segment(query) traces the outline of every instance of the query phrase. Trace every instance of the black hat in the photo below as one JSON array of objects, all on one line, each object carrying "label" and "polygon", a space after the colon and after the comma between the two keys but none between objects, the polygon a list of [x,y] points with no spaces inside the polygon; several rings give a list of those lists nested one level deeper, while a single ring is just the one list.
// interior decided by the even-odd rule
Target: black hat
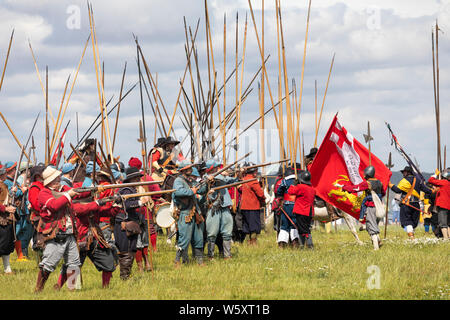
[{"label": "black hat", "polygon": [[125,170],[126,176],[125,180],[124,178],[124,183],[126,182],[130,182],[128,181],[135,178],[139,178],[143,176],[143,175],[139,170],[138,168],[134,167],[129,167]]},{"label": "black hat", "polygon": [[42,175],[43,172],[45,168],[45,165],[39,165],[32,167],[30,170],[30,179],[33,183],[35,181],[36,175]]},{"label": "black hat", "polygon": [[316,147],[312,148],[311,147],[310,152],[309,154],[304,157],[308,158],[312,158],[310,159],[314,158],[318,151],[318,148],[314,148]]},{"label": "black hat", "polygon": [[176,145],[180,143],[180,141],[175,140],[170,136],[168,137],[162,142],[161,146],[164,146],[170,144],[174,144]]},{"label": "black hat", "polygon": [[311,185],[311,175],[309,171],[305,170],[300,173],[299,178],[300,182],[304,184]]},{"label": "black hat", "polygon": [[413,174],[413,171],[411,167],[409,166],[405,166],[405,168],[399,172],[403,173],[406,172],[412,174]]},{"label": "black hat", "polygon": [[166,141],[166,138],[164,137],[160,137],[159,139],[158,137],[157,143],[155,145],[156,148],[163,146],[165,141]]}]

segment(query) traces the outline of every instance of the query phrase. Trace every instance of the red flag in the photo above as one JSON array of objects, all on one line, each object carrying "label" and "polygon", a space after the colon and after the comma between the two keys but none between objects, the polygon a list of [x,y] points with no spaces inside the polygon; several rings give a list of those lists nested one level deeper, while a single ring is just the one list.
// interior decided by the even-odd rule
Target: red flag
[{"label": "red flag", "polygon": [[[364,170],[369,164],[369,152],[367,148],[353,137],[345,128],[340,125],[336,115],[318,151],[310,168],[311,176],[311,182],[316,191],[317,195],[329,203],[358,219],[361,205],[364,195],[362,192],[355,194],[349,193],[342,190],[342,186],[349,183],[357,185],[363,182]],[[383,185],[383,190],[386,191],[392,173],[384,164],[381,160],[372,154],[371,157],[371,164],[375,169],[375,178],[381,181]]]},{"label": "red flag", "polygon": [[58,164],[56,164],[58,157],[58,152],[59,154],[59,158],[63,157],[62,156],[64,145],[66,130],[67,129],[65,129],[61,136],[60,141],[50,162],[51,164],[56,166]]}]

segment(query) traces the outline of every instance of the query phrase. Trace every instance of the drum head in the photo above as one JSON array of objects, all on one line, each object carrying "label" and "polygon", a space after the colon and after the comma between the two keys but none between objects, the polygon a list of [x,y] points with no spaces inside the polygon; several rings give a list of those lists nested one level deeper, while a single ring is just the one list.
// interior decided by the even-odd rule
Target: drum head
[{"label": "drum head", "polygon": [[175,222],[174,218],[172,216],[172,212],[171,207],[169,202],[164,202],[166,203],[163,203],[158,206],[157,207],[155,211],[156,213],[156,223],[159,227],[164,228],[168,228],[172,226]]}]

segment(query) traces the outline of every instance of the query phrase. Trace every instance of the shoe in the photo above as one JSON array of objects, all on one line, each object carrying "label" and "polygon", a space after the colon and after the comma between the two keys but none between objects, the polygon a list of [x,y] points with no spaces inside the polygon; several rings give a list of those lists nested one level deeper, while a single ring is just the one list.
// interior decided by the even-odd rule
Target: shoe
[{"label": "shoe", "polygon": [[30,260],[25,256],[22,257],[17,259],[16,261],[19,262],[29,262]]}]

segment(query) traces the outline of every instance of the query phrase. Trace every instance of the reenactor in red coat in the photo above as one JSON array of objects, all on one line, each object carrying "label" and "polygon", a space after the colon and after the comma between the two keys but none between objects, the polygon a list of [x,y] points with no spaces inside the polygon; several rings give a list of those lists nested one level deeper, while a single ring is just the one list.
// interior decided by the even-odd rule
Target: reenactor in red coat
[{"label": "reenactor in red coat", "polygon": [[315,191],[311,184],[311,174],[307,171],[302,171],[299,176],[299,181],[290,186],[287,193],[295,196],[295,201],[293,211],[296,218],[296,223],[300,239],[300,245],[305,245],[309,248],[313,249],[313,244],[311,236],[311,224],[314,214],[314,207]]},{"label": "reenactor in red coat", "polygon": [[[255,245],[257,242],[257,236],[261,231],[261,224],[260,213],[261,203],[265,201],[264,191],[258,181],[248,182],[244,184],[240,187],[241,193],[240,209],[243,217],[243,225],[242,229],[243,233],[249,236],[248,244]],[[250,169],[243,178],[243,180],[250,180],[257,177],[257,168]]]},{"label": "reenactor in red coat", "polygon": [[86,204],[74,203],[72,199],[78,195],[76,191],[67,187],[61,188],[59,183],[61,172],[51,167],[47,167],[42,174],[44,188],[39,192],[38,199],[40,210],[40,219],[37,230],[38,234],[37,244],[44,245],[42,260],[39,265],[39,271],[35,291],[38,292],[42,291],[50,273],[54,271],[60,260],[64,257],[64,264],[68,267],[67,277],[75,276],[79,273],[80,259],[76,238],[77,231],[75,222],[77,216],[85,215],[93,211],[99,210],[99,206],[97,202],[91,202]]},{"label": "reenactor in red coat", "polygon": [[436,195],[436,204],[438,215],[438,222],[444,239],[449,239],[450,235],[449,228],[448,217],[450,209],[450,170],[448,169],[442,173],[442,179],[437,179],[431,176],[428,182],[435,186],[439,187],[439,190]]}]

